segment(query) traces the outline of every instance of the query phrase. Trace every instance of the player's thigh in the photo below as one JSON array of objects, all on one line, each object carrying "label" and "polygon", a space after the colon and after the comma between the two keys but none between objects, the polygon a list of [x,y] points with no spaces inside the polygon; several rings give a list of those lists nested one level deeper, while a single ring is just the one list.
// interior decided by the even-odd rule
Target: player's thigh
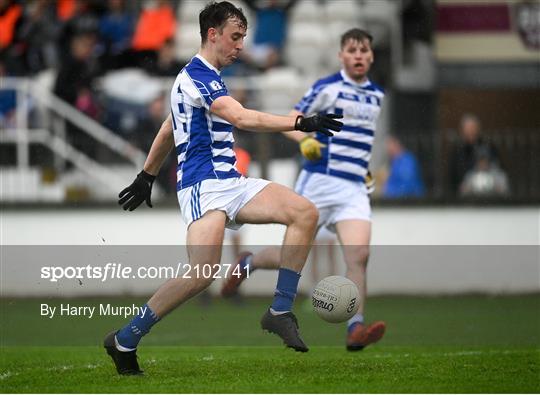
[{"label": "player's thigh", "polygon": [[225,224],[227,219],[226,214],[222,211],[212,210],[207,212],[199,219],[191,223],[188,228],[187,235],[187,240],[189,259],[192,266],[199,264],[219,264],[221,257],[221,253],[224,235]]},{"label": "player's thigh", "polygon": [[366,261],[369,255],[369,247],[371,236],[371,222],[357,219],[353,219],[349,220],[344,220],[337,222],[335,226],[337,235],[340,243],[342,246],[344,258],[347,263],[363,262]]},{"label": "player's thigh", "polygon": [[236,222],[241,223],[255,224],[276,223],[287,225],[297,218],[304,218],[311,217],[316,219],[318,215],[317,209],[309,200],[299,195],[289,188],[275,183],[271,183],[251,199],[238,213],[235,219]]}]

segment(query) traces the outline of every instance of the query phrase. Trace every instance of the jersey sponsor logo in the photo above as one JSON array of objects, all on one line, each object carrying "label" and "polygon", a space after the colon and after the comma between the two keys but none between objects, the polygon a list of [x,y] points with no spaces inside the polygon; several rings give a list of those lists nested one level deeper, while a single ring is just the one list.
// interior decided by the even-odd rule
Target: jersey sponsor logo
[{"label": "jersey sponsor logo", "polygon": [[209,83],[210,87],[215,91],[221,90],[224,89],[222,85],[222,84],[215,80],[214,80]]},{"label": "jersey sponsor logo", "polygon": [[360,101],[359,96],[356,95],[351,93],[343,92],[339,92],[338,97],[346,100],[356,101]]}]

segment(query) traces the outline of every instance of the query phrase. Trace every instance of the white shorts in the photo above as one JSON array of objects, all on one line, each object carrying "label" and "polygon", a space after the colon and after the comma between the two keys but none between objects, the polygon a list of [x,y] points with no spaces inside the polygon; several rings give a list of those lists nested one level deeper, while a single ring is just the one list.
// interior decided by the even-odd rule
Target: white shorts
[{"label": "white shorts", "polygon": [[254,178],[238,177],[240,178],[218,179],[210,179],[204,180],[196,184],[178,191],[177,195],[183,220],[188,226],[194,221],[200,218],[208,211],[213,210],[224,211],[228,219],[226,227],[232,229],[239,229],[242,225],[235,222],[236,215],[256,194],[270,184],[270,181]]},{"label": "white shorts", "polygon": [[330,231],[335,232],[335,224],[340,221],[357,219],[371,222],[371,213],[370,200],[364,183],[355,182],[320,173],[309,172],[303,169],[296,183],[295,190],[297,193],[307,198],[315,204],[319,211],[319,226],[326,226]]}]

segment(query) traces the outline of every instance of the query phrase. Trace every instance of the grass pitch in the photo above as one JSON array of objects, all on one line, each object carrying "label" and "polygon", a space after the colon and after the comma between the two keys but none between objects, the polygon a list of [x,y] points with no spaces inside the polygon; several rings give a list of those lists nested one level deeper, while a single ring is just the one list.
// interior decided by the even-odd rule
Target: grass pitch
[{"label": "grass pitch", "polygon": [[[113,371],[112,363],[101,347],[102,338],[107,331],[122,325],[124,319],[115,317],[46,319],[39,316],[39,300],[0,300],[0,333],[1,337],[0,388],[1,392],[67,392],[117,393],[122,392],[164,393],[168,392],[313,393],[410,392],[505,393],[540,393],[540,295],[506,297],[465,296],[459,297],[381,297],[369,299],[367,318],[387,320],[388,331],[381,343],[355,354],[344,350],[344,326],[324,323],[314,315],[302,300],[298,301],[296,311],[304,338],[311,349],[307,354],[296,353],[281,346],[279,339],[260,330],[257,322],[269,303],[267,299],[249,299],[239,306],[217,299],[204,308],[195,299],[163,320],[141,344],[138,357],[146,375],[142,377],[119,377]],[[65,302],[89,305],[112,302],[119,305],[145,302],[141,299],[80,299],[71,301],[47,300],[49,304]]]}]

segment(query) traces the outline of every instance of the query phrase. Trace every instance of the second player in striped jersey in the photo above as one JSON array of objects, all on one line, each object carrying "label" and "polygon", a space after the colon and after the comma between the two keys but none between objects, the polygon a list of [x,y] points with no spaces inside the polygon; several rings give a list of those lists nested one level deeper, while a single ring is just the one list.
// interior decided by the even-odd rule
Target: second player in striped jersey
[{"label": "second player in striped jersey", "polygon": [[[298,142],[302,153],[306,159],[296,185],[296,191],[313,202],[319,210],[319,227],[324,226],[336,233],[342,248],[347,268],[346,276],[358,285],[361,297],[358,312],[348,323],[347,350],[356,351],[383,338],[386,326],[381,320],[368,325],[364,323],[364,307],[366,296],[366,273],[371,235],[371,211],[368,188],[369,168],[377,121],[384,96],[383,90],[369,80],[368,73],[373,62],[372,37],[368,32],[354,28],[342,34],[339,57],[343,67],[340,71],[316,82],[295,107],[289,115],[327,114],[334,113],[343,115],[343,127],[340,135],[330,136],[318,132],[310,136],[294,131],[287,132],[286,136]],[[257,269],[274,269],[279,266],[280,248],[268,248],[255,255],[242,254],[237,263],[245,271]],[[234,294],[244,277],[228,279],[221,292],[225,297]]]}]

